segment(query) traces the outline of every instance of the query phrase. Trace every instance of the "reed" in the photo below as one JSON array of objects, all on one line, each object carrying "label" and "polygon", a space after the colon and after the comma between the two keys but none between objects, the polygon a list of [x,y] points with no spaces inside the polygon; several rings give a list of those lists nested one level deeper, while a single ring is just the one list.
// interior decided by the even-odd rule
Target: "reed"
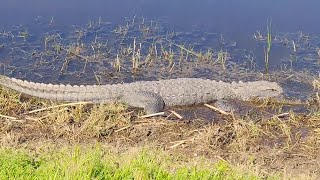
[{"label": "reed", "polygon": [[264,48],[264,52],[265,56],[264,55],[265,59],[264,57],[265,63],[265,71],[268,75],[269,71],[269,59],[271,50],[272,42],[272,34],[271,29],[272,25],[272,21],[267,21],[267,47]]}]

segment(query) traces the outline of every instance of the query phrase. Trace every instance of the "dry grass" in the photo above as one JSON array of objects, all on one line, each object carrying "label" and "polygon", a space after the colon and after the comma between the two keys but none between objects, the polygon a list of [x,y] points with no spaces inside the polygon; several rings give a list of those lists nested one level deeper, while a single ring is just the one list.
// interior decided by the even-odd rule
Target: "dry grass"
[{"label": "dry grass", "polygon": [[320,91],[320,79],[314,79],[313,84],[314,88],[318,91]]},{"label": "dry grass", "polygon": [[[43,144],[50,142],[54,144],[83,143],[103,142],[120,149],[125,150],[135,147],[142,147],[150,144],[154,147],[159,147],[173,154],[177,153],[192,157],[203,157],[211,159],[221,159],[232,164],[239,166],[256,168],[258,172],[264,176],[280,173],[284,177],[292,177],[298,174],[311,177],[320,175],[319,166],[320,128],[320,112],[316,111],[312,113],[299,115],[292,113],[287,117],[282,119],[275,117],[268,121],[256,123],[231,116],[226,116],[214,124],[202,121],[172,121],[160,118],[139,118],[138,110],[132,111],[122,104],[97,105],[83,104],[66,104],[60,105],[35,98],[27,98],[1,87],[0,92],[0,103],[1,145],[5,147],[18,147],[37,148]],[[261,106],[275,106],[269,101],[260,103]]]}]

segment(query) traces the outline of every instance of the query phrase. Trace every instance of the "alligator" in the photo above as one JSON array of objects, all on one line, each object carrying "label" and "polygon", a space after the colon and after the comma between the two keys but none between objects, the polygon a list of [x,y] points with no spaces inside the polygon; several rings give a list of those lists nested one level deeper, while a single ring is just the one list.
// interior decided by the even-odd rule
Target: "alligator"
[{"label": "alligator", "polygon": [[31,82],[0,75],[0,84],[4,86],[25,94],[41,98],[48,99],[55,101],[74,102],[109,103],[113,103],[117,102],[126,104],[133,107],[144,108],[146,114],[150,114],[162,112],[165,107],[190,105],[206,103],[216,100],[227,99],[237,99],[246,101],[252,98],[262,98],[275,97],[281,95],[284,90],[275,82],[263,81],[241,82],[234,82],[230,83],[206,79],[196,78],[181,78],[165,80],[149,81],[139,81],[130,83],[126,83],[99,85],[78,85],[48,84]]}]

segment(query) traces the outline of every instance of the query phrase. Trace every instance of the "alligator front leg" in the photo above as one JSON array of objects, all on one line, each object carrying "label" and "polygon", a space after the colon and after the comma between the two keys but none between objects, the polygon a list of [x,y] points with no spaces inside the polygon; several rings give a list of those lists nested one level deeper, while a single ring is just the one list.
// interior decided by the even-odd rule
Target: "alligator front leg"
[{"label": "alligator front leg", "polygon": [[234,113],[237,117],[250,120],[254,122],[258,122],[264,119],[270,119],[275,115],[270,112],[262,108],[260,108],[251,103],[247,101],[232,99],[220,99],[213,105],[219,109],[220,109],[229,113]]},{"label": "alligator front leg", "polygon": [[159,95],[152,92],[144,91],[139,91],[137,92],[131,92],[124,95],[121,99],[121,101],[129,105],[130,106],[135,107],[144,108],[146,114],[152,114],[160,112],[162,112],[164,109],[165,104],[163,98]]}]

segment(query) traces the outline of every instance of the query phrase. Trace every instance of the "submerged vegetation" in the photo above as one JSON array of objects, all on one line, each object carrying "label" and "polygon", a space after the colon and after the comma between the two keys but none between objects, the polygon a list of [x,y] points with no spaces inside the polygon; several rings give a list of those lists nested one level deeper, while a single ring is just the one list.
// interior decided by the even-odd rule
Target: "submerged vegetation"
[{"label": "submerged vegetation", "polygon": [[[5,67],[5,74],[10,75],[18,71],[41,80],[50,78],[54,80],[68,76],[68,81],[75,79],[80,76],[83,78],[82,83],[94,80],[111,74],[117,78],[121,78],[118,81],[124,80],[130,76],[149,79],[155,79],[155,76],[162,74],[165,76],[186,76],[184,69],[191,67],[195,67],[200,64],[213,66],[221,64],[224,69],[227,57],[227,53],[222,50],[220,52],[211,50],[211,48],[195,48],[190,38],[183,39],[189,34],[175,32],[169,33],[167,28],[163,22],[152,21],[148,21],[143,18],[137,18],[135,17],[131,20],[127,20],[124,25],[112,25],[99,18],[98,22],[90,21],[88,25],[83,27],[79,26],[75,26],[73,30],[67,29],[65,33],[55,29],[55,25],[51,20],[49,29],[38,20],[39,29],[45,28],[47,30],[41,34],[34,34],[25,27],[16,27],[11,31],[5,31],[0,34],[0,39],[6,43],[5,47],[8,51],[4,51],[3,56],[15,55],[14,59],[19,59],[19,63],[15,63],[15,67]],[[26,69],[33,69],[37,72],[30,73]],[[192,68],[191,73],[196,73]],[[108,82],[113,81],[112,77]]]},{"label": "submerged vegetation", "polygon": [[[81,84],[92,82],[98,83],[117,82],[125,82],[143,79],[148,80],[183,77],[194,77],[194,76],[227,81],[259,78],[258,72],[264,69],[269,72],[275,68],[286,71],[288,67],[297,67],[302,63],[306,66],[315,68],[310,70],[313,75],[316,70],[318,60],[306,62],[302,60],[301,51],[314,51],[313,54],[305,54],[310,58],[318,59],[317,42],[307,41],[307,35],[295,34],[281,34],[271,33],[271,23],[268,24],[266,38],[259,30],[255,35],[256,43],[264,42],[265,55],[253,54],[248,50],[237,47],[237,43],[225,37],[221,34],[204,32],[197,29],[191,32],[177,32],[171,29],[162,21],[154,21],[135,17],[127,20],[122,24],[112,24],[100,18],[96,21],[90,21],[87,25],[81,26],[60,27],[53,21],[39,18],[34,26],[15,26],[8,30],[0,31],[0,58],[6,59],[9,63],[1,64],[2,74],[44,82],[57,82]],[[287,46],[297,60],[292,62],[292,58],[278,60],[276,56],[270,59],[271,47],[275,49],[281,46]],[[291,48],[294,41],[294,50]]]}]

